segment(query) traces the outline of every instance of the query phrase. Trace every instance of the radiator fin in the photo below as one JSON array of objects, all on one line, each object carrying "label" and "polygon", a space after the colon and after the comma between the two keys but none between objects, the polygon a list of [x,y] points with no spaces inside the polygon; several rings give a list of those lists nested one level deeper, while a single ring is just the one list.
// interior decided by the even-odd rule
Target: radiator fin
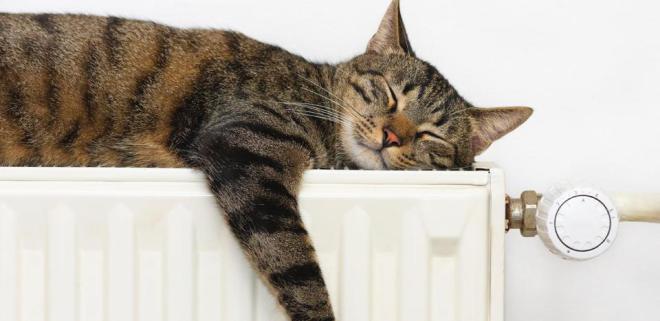
[{"label": "radiator fin", "polygon": [[[53,208],[47,215],[48,229],[47,234],[48,240],[47,244],[48,270],[48,310],[49,320],[74,320],[76,317],[75,305],[76,307],[76,262],[77,258],[76,253],[76,228],[75,215],[72,210],[64,205],[60,205]],[[85,303],[86,293],[81,293],[82,303]],[[84,269],[80,272],[87,272]],[[86,284],[81,282],[81,286]],[[81,262],[87,262],[82,259]]]},{"label": "radiator fin", "polygon": [[371,283],[370,272],[371,244],[369,215],[362,209],[358,207],[347,211],[343,216],[343,224],[341,244],[341,277],[340,310],[341,320],[370,320],[369,314],[371,305],[370,298]]},{"label": "radiator fin", "polygon": [[177,205],[167,214],[166,241],[166,279],[165,283],[166,287],[165,292],[167,297],[166,304],[166,314],[167,320],[193,320],[193,295],[194,291],[193,287],[195,278],[196,266],[196,258],[193,254],[194,248],[194,244],[193,240],[194,234],[192,222],[192,213],[187,210],[183,205]]},{"label": "radiator fin", "polygon": [[136,269],[135,260],[135,236],[134,215],[129,208],[122,204],[118,204],[111,209],[108,215],[108,231],[106,279],[107,285],[107,307],[108,321],[134,321],[134,312],[135,306],[134,302],[137,290],[134,285]]},{"label": "radiator fin", "polygon": [[0,310],[8,320],[18,320],[17,307],[18,304],[17,297],[19,287],[18,280],[18,255],[16,213],[4,204],[0,204]]},{"label": "radiator fin", "polygon": [[[90,321],[287,321],[270,292],[256,276],[230,233],[214,200],[201,183],[151,182],[0,182],[0,309],[3,321],[46,321],[67,320]],[[489,190],[487,186],[464,185],[415,185],[409,182],[405,185],[306,184],[301,196],[301,212],[315,244],[336,315],[343,321],[393,321],[488,320],[487,310],[475,308],[489,304]]]},{"label": "radiator fin", "polygon": [[401,270],[399,288],[399,293],[401,294],[399,320],[428,320],[428,303],[429,250],[428,237],[424,227],[424,223],[417,212],[408,212],[402,218],[401,230],[402,228],[400,262]]}]

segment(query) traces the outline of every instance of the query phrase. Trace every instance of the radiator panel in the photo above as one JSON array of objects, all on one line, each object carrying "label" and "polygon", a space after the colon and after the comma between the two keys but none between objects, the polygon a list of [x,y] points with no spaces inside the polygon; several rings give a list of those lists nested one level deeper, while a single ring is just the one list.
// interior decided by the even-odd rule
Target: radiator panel
[{"label": "radiator panel", "polygon": [[[135,176],[116,168],[117,176],[107,169],[34,169],[21,175],[12,169],[1,169],[0,174],[0,307],[5,320],[174,320],[278,321],[286,319],[269,292],[254,275],[224,223],[211,195],[198,175],[188,170],[139,170]],[[493,289],[492,279],[501,269],[497,242],[493,243],[494,232],[492,216],[502,219],[502,209],[493,209],[492,195],[502,192],[502,186],[493,186],[492,171],[412,173],[408,175],[360,172],[353,181],[343,173],[313,170],[306,178],[301,197],[301,210],[317,250],[338,320],[501,320],[501,307],[492,307],[492,302],[501,302],[501,289]]]}]

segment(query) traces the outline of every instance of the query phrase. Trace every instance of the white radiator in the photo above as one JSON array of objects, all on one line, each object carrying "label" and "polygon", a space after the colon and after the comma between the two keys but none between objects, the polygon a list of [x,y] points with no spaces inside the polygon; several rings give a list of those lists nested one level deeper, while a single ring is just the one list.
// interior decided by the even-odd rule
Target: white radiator
[{"label": "white radiator", "polygon": [[[271,321],[286,320],[269,293],[252,272],[225,225],[201,174],[185,169],[31,168],[0,168],[0,320],[99,321],[187,321]],[[503,283],[504,185],[501,170],[491,168],[477,171],[393,172],[365,171],[311,171],[307,173],[301,195],[301,209],[319,254],[322,268],[338,319],[344,321],[411,321],[440,320],[501,321],[503,316]]]}]

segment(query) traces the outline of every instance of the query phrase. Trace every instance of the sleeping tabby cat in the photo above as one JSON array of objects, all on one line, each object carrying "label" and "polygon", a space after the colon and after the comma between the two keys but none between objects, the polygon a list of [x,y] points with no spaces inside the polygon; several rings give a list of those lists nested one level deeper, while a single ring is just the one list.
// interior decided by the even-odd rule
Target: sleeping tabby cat
[{"label": "sleeping tabby cat", "polygon": [[301,220],[296,197],[304,171],[311,168],[418,169],[465,167],[494,141],[523,123],[533,111],[526,107],[479,109],[466,102],[434,67],[414,56],[400,15],[398,0],[393,1],[365,53],[339,65],[315,64],[275,46],[262,43],[235,32],[197,29],[184,30],[142,21],[79,15],[50,15],[0,14],[0,164],[6,166],[83,166],[194,167],[204,172],[228,223],[246,254],[292,320],[335,320],[311,240]]}]

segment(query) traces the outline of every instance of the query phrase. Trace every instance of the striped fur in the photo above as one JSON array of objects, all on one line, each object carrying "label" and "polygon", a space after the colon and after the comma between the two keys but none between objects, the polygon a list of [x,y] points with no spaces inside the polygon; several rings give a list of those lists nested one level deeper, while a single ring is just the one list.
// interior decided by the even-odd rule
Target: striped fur
[{"label": "striped fur", "polygon": [[[0,164],[7,166],[83,166],[194,167],[204,172],[231,229],[258,272],[269,285],[292,320],[335,320],[312,243],[298,213],[297,195],[303,172],[310,168],[346,167],[381,169],[442,168],[467,165],[493,141],[522,123],[532,111],[524,108],[477,109],[468,104],[432,66],[414,57],[400,17],[397,0],[393,2],[366,53],[338,65],[316,64],[271,45],[265,44],[235,32],[199,29],[179,29],[150,22],[110,17],[38,14],[0,14]],[[388,132],[394,141],[383,138]]]}]

